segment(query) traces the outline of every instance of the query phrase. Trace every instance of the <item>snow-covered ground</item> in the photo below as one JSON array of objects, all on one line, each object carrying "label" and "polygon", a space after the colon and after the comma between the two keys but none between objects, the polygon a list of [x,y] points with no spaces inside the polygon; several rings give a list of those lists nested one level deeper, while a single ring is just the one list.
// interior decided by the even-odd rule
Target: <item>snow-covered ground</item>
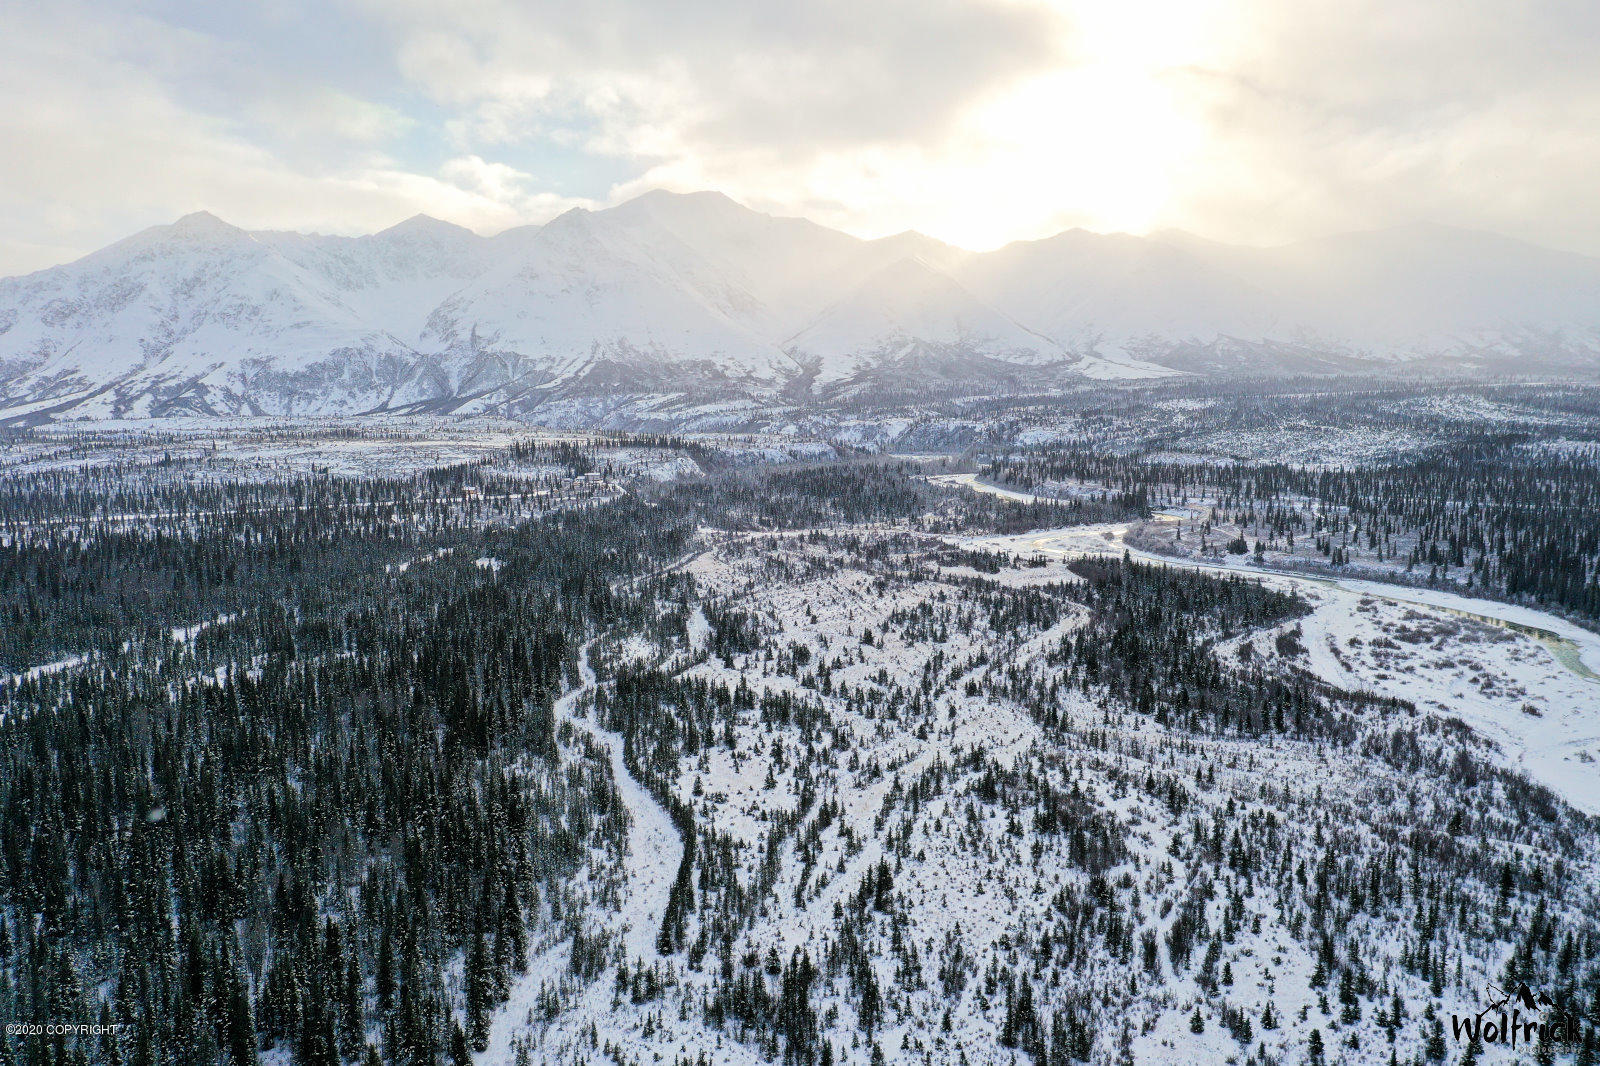
[{"label": "snow-covered ground", "polygon": [[[1243,561],[1206,562],[1160,555],[1125,545],[1128,524],[1114,523],[1016,535],[963,538],[970,546],[1016,554],[1064,557],[1110,554],[1202,571],[1253,575],[1270,584],[1295,591],[1316,607],[1305,623],[1311,668],[1333,684],[1407,699],[1429,711],[1460,719],[1497,745],[1507,765],[1554,789],[1580,810],[1600,813],[1600,635],[1550,614],[1518,605],[1375,581],[1292,574],[1268,570]],[[985,484],[971,474],[934,478],[1028,503],[1037,497]]]},{"label": "snow-covered ground", "polygon": [[650,962],[656,957],[656,940],[666,908],[668,895],[682,858],[683,844],[668,814],[644,787],[630,774],[624,762],[622,736],[603,729],[577,709],[582,698],[592,694],[597,681],[586,650],[579,657],[579,674],[583,688],[568,697],[561,710],[566,719],[585,731],[606,749],[613,777],[629,813],[628,896],[622,911],[627,928],[623,942],[629,959]]}]

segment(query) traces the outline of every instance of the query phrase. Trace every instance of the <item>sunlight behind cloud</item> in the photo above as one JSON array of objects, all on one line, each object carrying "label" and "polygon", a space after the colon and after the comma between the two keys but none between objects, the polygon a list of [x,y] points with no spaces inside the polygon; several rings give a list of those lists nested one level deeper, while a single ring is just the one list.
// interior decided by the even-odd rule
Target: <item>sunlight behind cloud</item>
[{"label": "sunlight behind cloud", "polygon": [[[965,120],[965,145],[971,149],[969,210],[954,213],[942,224],[951,239],[979,249],[1017,238],[1042,236],[1066,224],[1101,230],[1143,231],[1160,222],[1185,167],[1205,135],[1198,116],[1183,100],[1181,69],[1206,60],[1215,4],[1148,0],[1122,4],[1071,3],[1059,5],[1070,40],[1071,65],[1036,76],[974,110]],[[980,195],[982,189],[1001,190],[1000,194]]]},{"label": "sunlight behind cloud", "polygon": [[[1225,24],[1214,2],[1189,4],[1153,0],[1125,5],[1057,4],[1064,62],[973,102],[937,149],[915,145],[831,154],[807,175],[807,197],[813,201],[844,203],[852,208],[832,217],[834,223],[876,235],[914,227],[973,250],[985,250],[1013,240],[1042,237],[1066,227],[1138,232],[1172,222],[1171,209],[1207,138],[1203,115],[1186,94],[1190,72],[1212,59],[1217,29]],[[737,188],[744,182],[730,174],[723,183]]]},{"label": "sunlight behind cloud", "polygon": [[969,163],[958,162],[965,196],[936,227],[957,242],[980,250],[1021,237],[1042,236],[1065,224],[1104,230],[1142,231],[1155,223],[1169,201],[1181,166],[1202,135],[1198,125],[1183,113],[1158,77],[1099,64],[1038,77],[972,115],[962,147],[970,146]]}]

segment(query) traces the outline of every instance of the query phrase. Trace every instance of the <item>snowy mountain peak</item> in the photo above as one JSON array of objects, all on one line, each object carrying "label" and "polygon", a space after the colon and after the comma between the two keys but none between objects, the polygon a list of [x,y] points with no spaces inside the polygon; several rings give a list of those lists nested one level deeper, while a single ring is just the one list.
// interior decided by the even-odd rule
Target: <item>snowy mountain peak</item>
[{"label": "snowy mountain peak", "polygon": [[[581,226],[585,220],[597,213],[582,207],[572,207],[551,219],[542,226],[534,227],[517,227],[516,230],[527,230],[532,229],[543,230],[555,227]],[[516,231],[508,229],[507,233]]]},{"label": "snowy mountain peak", "polygon": [[401,237],[413,239],[423,238],[432,239],[480,239],[476,233],[465,227],[424,214],[419,213],[373,235],[376,238],[392,238]]},{"label": "snowy mountain peak", "polygon": [[38,272],[30,276],[59,278],[81,264],[114,270],[122,269],[131,261],[200,255],[255,254],[253,234],[229,223],[206,211],[197,211],[186,215],[169,224],[151,226],[98,251],[91,253],[75,263]]},{"label": "snowy mountain peak", "polygon": [[722,193],[714,191],[684,192],[655,189],[597,213],[621,220],[635,221],[644,218],[673,219],[689,222],[728,224],[730,220],[738,220],[748,224],[758,224],[762,221],[770,221],[772,217],[738,203]]},{"label": "snowy mountain peak", "polygon": [[723,209],[735,209],[739,211],[755,214],[753,210],[738,203],[720,191],[712,190],[701,190],[685,192],[665,189],[653,189],[640,194],[618,206],[639,205],[643,206],[675,204],[690,204]]},{"label": "snowy mountain peak", "polygon": [[226,222],[208,211],[200,210],[183,216],[165,228],[166,234],[176,238],[209,240],[220,238],[231,238],[249,235],[247,231]]},{"label": "snowy mountain peak", "polygon": [[1048,338],[1032,332],[972,294],[958,282],[919,256],[903,256],[886,264],[867,277],[860,286],[824,312],[813,324],[789,341],[788,349],[800,360],[815,363],[822,382],[848,377],[871,363],[887,359],[902,361],[919,353],[927,360],[937,360],[943,369],[964,358],[1033,364],[1064,359],[1063,353]]}]

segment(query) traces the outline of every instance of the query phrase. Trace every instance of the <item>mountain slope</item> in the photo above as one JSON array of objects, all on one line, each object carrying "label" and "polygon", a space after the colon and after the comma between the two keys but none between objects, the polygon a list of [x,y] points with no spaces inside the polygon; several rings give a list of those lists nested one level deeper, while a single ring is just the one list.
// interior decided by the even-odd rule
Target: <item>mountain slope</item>
[{"label": "mountain slope", "polygon": [[1600,260],[1546,249],[1495,235],[1440,226],[1422,225],[1308,241],[1270,250],[1235,250],[1228,254],[1243,275],[1286,294],[1321,335],[1343,337],[1381,357],[1469,351],[1486,345],[1510,355],[1547,359],[1600,356]]},{"label": "mountain slope", "polygon": [[1180,340],[1211,338],[1226,332],[1268,336],[1284,324],[1271,297],[1243,279],[1169,245],[1120,234],[1104,235],[1074,230],[1040,241],[1014,244],[965,262],[957,275],[976,292],[1074,350],[1091,350],[1101,339],[1154,335]]},{"label": "mountain slope", "polygon": [[338,300],[367,322],[382,322],[388,331],[412,344],[418,339],[428,315],[440,302],[494,264],[495,256],[489,242],[463,227],[419,215],[373,235],[353,238],[310,236],[293,233],[262,233],[256,237],[307,271],[338,295]]},{"label": "mountain slope", "polygon": [[[408,350],[378,322],[365,319],[320,278],[266,242],[202,212],[169,226],[152,228],[68,266],[0,283],[0,385],[9,406],[68,404],[104,414],[157,414],[190,409],[208,411],[258,373],[299,374],[336,358],[385,358]],[[324,409],[339,408],[337,389],[328,389],[317,402]]]},{"label": "mountain slope", "polygon": [[630,375],[646,391],[672,387],[670,368],[738,381],[773,382],[785,376],[792,364],[759,330],[771,317],[766,306],[725,271],[665,230],[634,226],[604,214],[573,210],[534,233],[519,257],[499,264],[439,305],[429,317],[421,339],[443,364],[457,369],[459,386],[504,388],[597,378],[609,381],[621,369],[616,385],[628,386]]}]

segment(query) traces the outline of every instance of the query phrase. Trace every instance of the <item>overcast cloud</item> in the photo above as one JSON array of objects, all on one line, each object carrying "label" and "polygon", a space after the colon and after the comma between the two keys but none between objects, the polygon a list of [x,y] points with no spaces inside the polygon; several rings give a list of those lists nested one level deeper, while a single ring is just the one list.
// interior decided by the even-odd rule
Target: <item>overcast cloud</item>
[{"label": "overcast cloud", "polygon": [[420,211],[490,232],[580,206],[603,206],[652,187],[719,189],[760,210],[804,215],[870,237],[912,227],[967,247],[988,247],[1073,226],[1136,231],[1178,226],[1220,240],[1262,243],[1426,220],[1478,228],[1599,255],[1600,6],[1577,0],[1464,0],[1434,3],[1124,0],[1119,4],[841,0],[780,5],[699,0],[562,3],[271,0],[247,6],[148,0],[140,3],[0,1],[6,62],[0,65],[0,274],[37,269],[81,254],[142,227],[203,207],[243,226],[368,233]]}]

